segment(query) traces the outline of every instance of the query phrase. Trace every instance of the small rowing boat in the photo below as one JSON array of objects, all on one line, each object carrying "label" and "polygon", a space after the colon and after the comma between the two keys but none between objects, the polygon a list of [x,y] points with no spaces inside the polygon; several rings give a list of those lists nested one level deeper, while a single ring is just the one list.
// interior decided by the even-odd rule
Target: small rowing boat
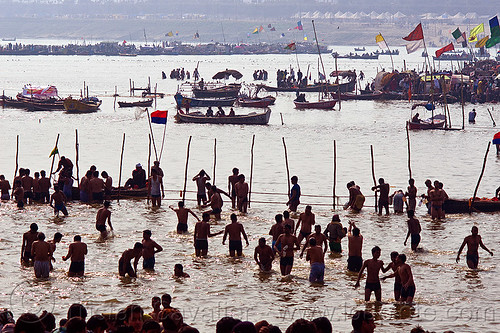
[{"label": "small rowing boat", "polygon": [[243,107],[248,107],[265,108],[275,103],[276,98],[272,96],[265,96],[267,97],[259,98],[260,97],[252,98],[242,98],[238,99],[238,104]]},{"label": "small rowing boat", "polygon": [[175,118],[178,123],[190,123],[213,124],[223,124],[246,125],[264,125],[268,124],[272,110],[268,109],[261,113],[252,112],[248,114],[242,115],[214,116],[207,116],[200,112],[185,113],[180,110],[179,109],[175,117]]},{"label": "small rowing boat", "polygon": [[126,102],[118,101],[118,103],[119,107],[123,108],[128,107],[148,107],[152,106],[153,100],[154,99],[148,99],[146,100],[139,101],[133,102]]},{"label": "small rowing boat", "polygon": [[77,100],[72,98],[73,97],[69,97],[64,100],[64,107],[68,113],[87,113],[96,112],[99,108],[102,102],[102,101],[94,97],[86,98]]},{"label": "small rowing boat", "polygon": [[177,107],[181,108],[202,107],[208,107],[231,106],[236,102],[236,97],[226,98],[219,98],[203,99],[193,98],[187,97],[178,92],[173,96],[177,104]]},{"label": "small rowing boat", "polygon": [[336,104],[337,100],[332,99],[330,100],[320,100],[316,102],[300,101],[294,101],[295,107],[298,109],[333,109]]}]

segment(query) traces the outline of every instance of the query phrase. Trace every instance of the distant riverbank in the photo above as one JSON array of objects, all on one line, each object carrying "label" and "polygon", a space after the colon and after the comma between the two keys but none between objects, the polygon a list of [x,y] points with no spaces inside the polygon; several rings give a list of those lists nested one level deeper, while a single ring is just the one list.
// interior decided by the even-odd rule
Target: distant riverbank
[{"label": "distant riverbank", "polygon": [[[302,20],[304,30],[293,29],[297,26],[296,20],[283,20],[274,22],[262,21],[236,21],[230,20],[220,21],[185,19],[153,19],[149,20],[135,19],[102,19],[62,18],[57,19],[37,18],[0,18],[0,38],[35,39],[61,39],[79,42],[111,41],[141,43],[166,42],[211,43],[215,42],[226,43],[289,43],[293,41],[300,42],[306,38],[310,42],[314,42],[314,34],[310,20]],[[401,39],[414,28],[416,24],[401,22],[387,23],[381,22],[377,24],[344,21],[332,19],[319,19],[315,22],[319,43],[325,45],[343,45],[364,46],[375,45],[375,37],[380,31],[390,46],[401,46],[406,43]],[[454,30],[456,26],[437,21],[431,24],[424,24],[424,33],[428,47],[434,45],[439,46],[445,44],[445,40],[452,38],[450,31]],[[253,34],[255,29],[262,27],[262,32]],[[196,32],[200,38],[195,38]],[[465,26],[460,30],[466,30]],[[171,36],[166,36],[171,32]]]}]

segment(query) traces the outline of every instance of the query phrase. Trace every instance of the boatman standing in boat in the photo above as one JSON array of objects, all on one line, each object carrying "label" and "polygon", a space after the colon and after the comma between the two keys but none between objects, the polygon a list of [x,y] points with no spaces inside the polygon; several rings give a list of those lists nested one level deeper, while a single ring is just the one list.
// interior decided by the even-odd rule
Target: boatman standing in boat
[{"label": "boatman standing in boat", "polygon": [[300,187],[298,184],[298,177],[296,176],[292,176],[291,178],[291,182],[293,185],[290,191],[289,196],[289,200],[286,204],[289,206],[289,210],[293,212],[296,212],[299,204],[300,204],[300,198],[301,192]]},{"label": "boatman standing in boat", "polygon": [[479,246],[489,253],[493,257],[493,252],[491,251],[483,244],[481,236],[478,234],[478,230],[477,226],[473,226],[471,230],[471,235],[465,237],[463,242],[458,252],[456,259],[457,264],[460,259],[460,255],[466,244],[468,249],[467,252],[467,264],[469,268],[473,269],[477,269],[479,261],[479,257],[478,250]]}]

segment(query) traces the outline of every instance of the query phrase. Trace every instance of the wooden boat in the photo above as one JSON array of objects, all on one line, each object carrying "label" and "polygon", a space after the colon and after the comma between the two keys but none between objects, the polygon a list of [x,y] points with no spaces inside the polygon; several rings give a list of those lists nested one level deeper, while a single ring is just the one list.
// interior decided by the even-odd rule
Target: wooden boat
[{"label": "wooden boat", "polygon": [[296,91],[305,92],[338,92],[339,88],[341,93],[344,92],[354,91],[356,86],[356,80],[353,80],[345,83],[335,84],[322,84],[308,85],[304,87],[275,87],[264,85],[261,86],[261,88],[269,92],[298,92]]},{"label": "wooden boat", "polygon": [[379,55],[378,53],[370,53],[358,54],[352,53],[344,55],[340,55],[336,52],[332,52],[332,56],[335,58],[355,59],[374,60],[378,59]]},{"label": "wooden boat", "polygon": [[[443,210],[448,214],[452,214],[469,213],[472,200],[460,199],[449,199],[444,202],[443,206]],[[472,206],[472,212],[496,212],[500,211],[500,201],[496,200],[485,200],[477,197]]]},{"label": "wooden boat", "polygon": [[259,98],[260,97],[252,98],[242,98],[238,99],[238,104],[243,107],[251,107],[264,108],[274,104],[276,99],[276,98],[272,96],[265,96],[267,97]]},{"label": "wooden boat", "polygon": [[[360,94],[356,94],[351,92],[341,93],[341,99],[344,100],[373,100],[380,99],[384,98],[384,93],[380,91],[371,91],[369,92],[362,93]],[[332,97],[336,98],[337,94],[335,93],[331,93]]]},{"label": "wooden boat", "polygon": [[112,188],[111,193],[111,199],[119,199],[117,198],[126,199],[142,199],[147,198],[148,194],[148,190],[147,188],[137,189],[121,187],[119,188]]},{"label": "wooden boat", "polygon": [[437,115],[433,117],[425,120],[421,120],[420,122],[407,121],[407,125],[409,130],[422,130],[441,129],[444,127],[445,123],[445,117],[442,115]]},{"label": "wooden boat", "polygon": [[303,102],[299,102],[294,100],[295,107],[298,109],[333,109],[336,104],[337,100],[333,99],[329,100],[322,100],[315,102],[306,102],[308,101]]},{"label": "wooden boat", "polygon": [[18,94],[16,97],[18,101],[23,102],[26,109],[30,111],[58,111],[65,110],[64,105],[64,101],[63,99],[51,97],[52,98],[32,98],[21,95],[23,94]]},{"label": "wooden boat", "polygon": [[152,106],[153,100],[154,99],[150,99],[146,100],[133,102],[126,102],[118,101],[118,103],[119,107],[123,108],[128,107],[148,107]]},{"label": "wooden boat", "polygon": [[102,102],[102,101],[94,97],[77,100],[72,98],[73,97],[69,97],[64,100],[64,107],[68,113],[87,113],[96,112],[99,108]]},{"label": "wooden boat", "polygon": [[366,50],[365,47],[361,47],[359,48],[355,47],[354,49],[355,51],[362,52]]},{"label": "wooden boat", "polygon": [[222,98],[200,99],[187,97],[179,93],[175,93],[174,98],[178,107],[186,108],[187,107],[191,108],[192,107],[208,107],[231,106],[236,102],[236,97],[226,98]]},{"label": "wooden boat", "polygon": [[142,97],[145,98],[151,99],[152,98],[164,98],[165,96],[165,94],[164,93],[156,92],[143,91],[142,93]]},{"label": "wooden boat", "polygon": [[261,113],[257,113],[253,112],[245,115],[225,116],[212,116],[206,117],[202,112],[186,113],[182,112],[182,110],[178,110],[177,114],[175,117],[176,121],[180,123],[192,123],[215,124],[224,124],[247,125],[264,125],[268,124],[272,110],[268,109],[266,111]]},{"label": "wooden boat", "polygon": [[211,87],[206,83],[202,90],[198,85],[192,87],[192,92],[196,98],[228,98],[232,97],[236,98],[238,95],[241,88],[241,84],[233,83],[234,84],[225,85],[218,87]]},{"label": "wooden boat", "polygon": [[25,106],[24,102],[10,97],[5,96],[3,99],[3,106],[6,107],[13,108],[24,109],[25,107]]}]

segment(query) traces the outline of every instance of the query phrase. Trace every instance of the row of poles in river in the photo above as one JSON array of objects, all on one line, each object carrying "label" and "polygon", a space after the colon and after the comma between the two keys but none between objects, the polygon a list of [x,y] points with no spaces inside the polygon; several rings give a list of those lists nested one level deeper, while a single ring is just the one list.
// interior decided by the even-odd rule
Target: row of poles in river
[{"label": "row of poles in river", "polygon": [[[336,192],[337,174],[337,148],[336,139],[333,142],[333,179],[332,196],[312,195],[303,194],[302,197],[325,198],[331,198],[333,211],[337,208],[337,200],[345,196],[337,196]],[[153,146],[156,160],[161,161],[165,137],[165,128],[164,131],[160,154],[158,155],[151,126],[151,122],[149,121],[150,128],[148,158],[148,174],[151,169],[151,160],[152,148]],[[281,196],[290,194],[290,173],[287,148],[286,142],[283,136],[282,141],[283,146],[288,188],[288,193],[253,192],[254,194],[273,195],[279,195]],[[193,136],[189,136],[187,146],[183,185],[181,194],[183,202],[187,193],[193,191],[187,191],[187,184],[191,142]],[[251,203],[254,165],[254,157],[255,133],[252,137],[250,152],[250,172],[248,202],[249,207]],[[473,205],[482,177],[483,177],[491,142],[488,142],[487,150],[484,157],[481,171],[470,205],[470,213],[473,209]],[[123,135],[119,168],[118,191],[118,203],[121,196],[121,184],[126,135],[124,132]],[[79,151],[78,130],[75,128],[75,150],[76,180],[79,185]],[[407,157],[409,178],[412,178],[410,138],[408,128],[406,129],[407,143]],[[212,181],[215,186],[216,183],[217,149],[217,139],[214,139],[213,162],[213,177]],[[374,186],[377,185],[375,173],[375,165],[373,145],[370,145],[371,167],[371,173]],[[19,135],[17,135],[16,142],[16,160],[14,177],[16,177],[18,171],[19,151]],[[56,154],[53,154],[51,164],[50,173],[50,177],[52,177]],[[378,204],[377,191],[374,195],[375,201],[375,211],[378,211]],[[284,202],[253,201],[257,203],[280,204]],[[57,151],[60,134],[57,135],[54,149]],[[325,204],[314,204],[317,206],[325,206]],[[176,189],[171,192],[178,192]]]}]

